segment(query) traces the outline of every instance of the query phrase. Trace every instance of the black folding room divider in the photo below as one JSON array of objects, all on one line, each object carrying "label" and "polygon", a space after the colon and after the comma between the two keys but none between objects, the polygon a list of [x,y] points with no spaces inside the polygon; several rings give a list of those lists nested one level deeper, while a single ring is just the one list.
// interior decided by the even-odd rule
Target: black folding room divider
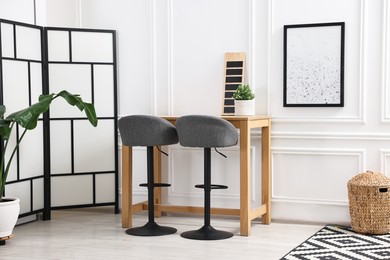
[{"label": "black folding room divider", "polygon": [[[0,19],[0,103],[5,105],[10,112],[23,108],[37,101],[40,94],[56,93],[64,89],[72,93],[80,94],[84,101],[92,102],[95,106],[99,122],[96,128],[90,125],[84,114],[74,107],[69,106],[61,100],[53,102],[49,112],[42,117],[36,129],[28,132],[19,148],[7,182],[5,195],[19,197],[21,201],[21,217],[43,212],[44,219],[50,219],[50,210],[68,208],[113,205],[115,213],[119,213],[118,192],[118,149],[117,122],[116,33],[112,30],[107,30],[43,27]],[[14,142],[20,133],[18,128],[13,137]]]}]

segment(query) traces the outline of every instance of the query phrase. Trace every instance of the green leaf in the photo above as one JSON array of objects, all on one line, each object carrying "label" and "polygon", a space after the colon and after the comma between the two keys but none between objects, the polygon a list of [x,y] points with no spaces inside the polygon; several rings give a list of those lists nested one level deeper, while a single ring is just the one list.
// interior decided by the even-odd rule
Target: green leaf
[{"label": "green leaf", "polygon": [[72,94],[64,90],[57,94],[57,96],[60,96],[66,100],[70,105],[75,106],[75,105],[80,109],[78,110],[83,111],[84,108],[82,99],[80,97],[78,94]]},{"label": "green leaf", "polygon": [[0,118],[4,118],[3,117],[6,111],[6,107],[4,105],[0,105]]},{"label": "green leaf", "polygon": [[11,131],[10,124],[11,122],[7,120],[1,119],[0,120],[0,136],[5,140],[7,140],[9,138]]},{"label": "green leaf", "polygon": [[39,99],[40,101],[22,110],[13,113],[9,115],[6,119],[6,120],[13,121],[17,123],[21,126],[29,130],[33,129],[37,126],[37,122],[39,118],[39,116],[48,110],[54,95],[44,95],[46,96],[41,96]]},{"label": "green leaf", "polygon": [[233,98],[236,100],[251,100],[255,98],[255,94],[253,93],[251,88],[250,86],[245,84],[240,84],[237,89],[233,94]]},{"label": "green leaf", "polygon": [[94,104],[86,103],[82,103],[84,104],[85,112],[90,123],[95,127],[96,127],[98,122],[95,109],[93,105]]}]

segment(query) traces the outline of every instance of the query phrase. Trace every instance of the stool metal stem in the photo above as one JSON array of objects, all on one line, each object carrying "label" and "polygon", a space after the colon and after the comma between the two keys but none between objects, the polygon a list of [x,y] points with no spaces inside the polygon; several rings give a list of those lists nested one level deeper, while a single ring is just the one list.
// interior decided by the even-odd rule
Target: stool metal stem
[{"label": "stool metal stem", "polygon": [[211,149],[209,148],[204,148],[204,197],[205,195],[204,202],[204,225],[206,226],[210,226],[211,205],[211,153]]},{"label": "stool metal stem", "polygon": [[149,146],[147,148],[147,167],[148,193],[148,212],[149,222],[154,222],[154,172],[154,156],[153,147]]},{"label": "stool metal stem", "polygon": [[155,221],[154,212],[155,214],[154,207],[154,187],[166,187],[166,184],[154,184],[154,155],[153,146],[147,146],[147,178],[148,184],[147,182],[148,194],[148,222],[144,226],[138,227],[133,228],[126,230],[126,233],[130,235],[143,236],[156,236],[172,234],[177,231],[175,228],[163,226],[158,225]]},{"label": "stool metal stem", "polygon": [[[181,234],[182,237],[190,239],[201,240],[215,240],[226,239],[232,237],[233,233],[215,229],[210,225],[211,211],[211,192],[212,188],[211,181],[211,148],[206,147],[204,150],[204,185],[197,185],[198,187],[203,186],[204,192],[204,226],[197,230],[188,231]],[[215,186],[225,188],[221,185],[213,185]]]}]

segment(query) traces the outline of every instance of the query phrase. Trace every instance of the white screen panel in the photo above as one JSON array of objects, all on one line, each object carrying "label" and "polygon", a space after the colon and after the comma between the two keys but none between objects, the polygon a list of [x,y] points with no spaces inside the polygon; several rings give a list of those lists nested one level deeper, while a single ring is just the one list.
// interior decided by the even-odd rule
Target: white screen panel
[{"label": "white screen panel", "polygon": [[96,203],[100,203],[111,202],[115,200],[115,175],[113,174],[98,174],[100,175],[96,175]]},{"label": "white screen panel", "polygon": [[38,210],[44,208],[44,185],[43,178],[39,178],[41,179],[37,179],[33,180],[33,210]]},{"label": "white screen panel", "polygon": [[[28,178],[43,175],[44,171],[43,154],[43,126],[42,122],[38,122],[37,127],[33,130],[27,132],[22,141],[20,145],[19,154],[20,158],[19,162],[20,168],[20,178]],[[24,129],[20,128],[22,133]]]},{"label": "white screen panel", "polygon": [[94,65],[94,103],[96,111],[98,117],[110,117],[114,116],[114,88],[113,69],[113,65]]},{"label": "white screen panel", "polygon": [[20,26],[16,26],[16,42],[17,58],[24,59],[41,60],[41,31],[38,29],[27,27]]},{"label": "white screen panel", "polygon": [[30,70],[31,98],[32,103],[34,103],[38,102],[38,99],[39,97],[42,93],[43,84],[42,79],[42,65],[41,63],[37,63],[33,62],[31,63],[30,64]]},{"label": "white screen panel", "polygon": [[[49,75],[50,93],[57,93],[62,90],[66,90],[74,94],[80,94],[82,99],[86,102],[91,102],[91,65],[61,64],[51,64],[49,67]],[[51,118],[72,117],[85,117],[84,112],[80,112],[76,107],[71,107],[63,100],[55,100],[52,104],[50,110],[50,114]]]},{"label": "white screen panel", "polygon": [[51,192],[52,206],[57,207],[55,206],[78,205],[85,204],[89,204],[93,203],[93,184],[91,175],[80,175],[78,176],[51,177]]},{"label": "white screen panel", "polygon": [[[6,161],[8,162],[14,148],[15,148],[16,142],[16,131],[13,130],[9,139],[9,142],[7,146],[6,157]],[[13,159],[10,167],[7,180],[8,182],[11,181],[17,180],[17,160],[15,159]],[[16,158],[15,156],[14,158]]]},{"label": "white screen panel", "polygon": [[71,173],[71,130],[70,121],[51,121],[50,126],[50,147],[51,169],[51,174]]},{"label": "white screen panel", "polygon": [[113,47],[112,43],[113,39],[113,35],[110,33],[104,33],[82,32],[72,32],[72,61],[89,62],[113,62]]},{"label": "white screen panel", "polygon": [[20,199],[20,214],[26,213],[31,211],[30,202],[31,198],[30,196],[31,192],[30,185],[30,181],[25,181],[17,183],[9,184],[6,187],[5,195],[8,196],[16,197]]},{"label": "white screen panel", "polygon": [[69,52],[69,32],[65,31],[48,31],[48,58],[49,62],[52,61],[70,61]]},{"label": "white screen panel", "polygon": [[74,121],[74,142],[75,172],[106,171],[114,171],[115,167],[114,148],[115,143],[114,140],[114,124],[113,120],[100,120],[96,128],[91,125],[87,120]]},{"label": "white screen panel", "polygon": [[13,26],[9,24],[3,23],[1,23],[1,39],[2,51],[2,55],[3,57],[14,58],[14,41],[13,32],[14,34]]},{"label": "white screen panel", "polygon": [[23,109],[29,105],[28,84],[28,63],[26,62],[15,61],[3,60],[3,87],[4,103],[7,108],[7,113],[12,112]]}]

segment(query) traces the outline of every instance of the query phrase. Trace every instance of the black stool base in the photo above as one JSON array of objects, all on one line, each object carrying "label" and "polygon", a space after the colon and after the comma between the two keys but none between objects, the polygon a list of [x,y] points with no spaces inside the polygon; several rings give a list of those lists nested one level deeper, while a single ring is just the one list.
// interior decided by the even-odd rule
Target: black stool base
[{"label": "black stool base", "polygon": [[223,231],[214,229],[212,226],[204,226],[198,230],[188,231],[181,234],[181,237],[189,239],[200,240],[219,240],[226,239],[232,237],[233,237],[234,234],[230,232]]},{"label": "black stool base", "polygon": [[141,227],[137,227],[126,230],[126,234],[137,236],[156,236],[167,235],[172,234],[177,232],[177,229],[171,227],[161,226],[154,222],[148,222],[148,223]]}]

